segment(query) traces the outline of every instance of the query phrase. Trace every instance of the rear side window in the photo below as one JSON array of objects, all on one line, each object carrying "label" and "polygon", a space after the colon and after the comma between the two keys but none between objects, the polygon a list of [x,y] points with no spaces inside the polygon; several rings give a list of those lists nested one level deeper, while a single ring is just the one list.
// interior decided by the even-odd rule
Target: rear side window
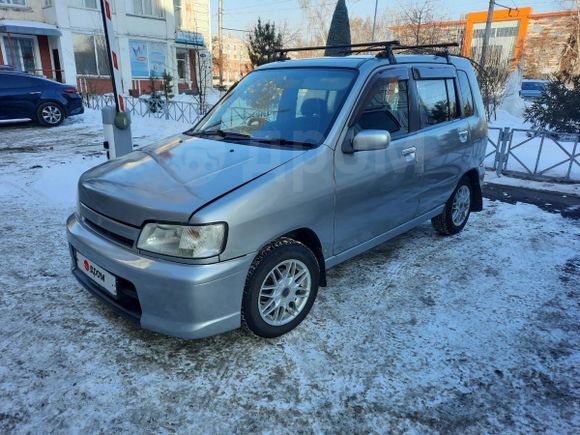
[{"label": "rear side window", "polygon": [[462,105],[462,112],[464,117],[468,117],[474,115],[474,103],[473,96],[470,84],[467,75],[464,71],[458,71],[458,78],[460,91],[461,95]]},{"label": "rear side window", "polygon": [[421,116],[422,127],[432,126],[440,123],[452,120],[459,117],[457,103],[457,97],[453,79],[431,79],[427,80],[416,80],[420,118]]}]

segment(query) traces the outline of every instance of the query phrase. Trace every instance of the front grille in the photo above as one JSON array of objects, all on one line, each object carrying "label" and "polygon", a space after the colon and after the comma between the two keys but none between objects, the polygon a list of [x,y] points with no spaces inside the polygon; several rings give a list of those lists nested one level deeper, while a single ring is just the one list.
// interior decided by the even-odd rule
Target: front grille
[{"label": "front grille", "polygon": [[110,218],[92,209],[81,203],[79,206],[79,212],[82,218],[82,222],[92,231],[109,240],[129,248],[133,248],[140,232],[140,228],[135,227]]},{"label": "front grille", "polygon": [[108,230],[85,217],[83,217],[84,222],[86,223],[88,227],[98,234],[99,234],[111,240],[121,244],[128,247],[133,247],[134,241],[131,239],[127,238]]}]

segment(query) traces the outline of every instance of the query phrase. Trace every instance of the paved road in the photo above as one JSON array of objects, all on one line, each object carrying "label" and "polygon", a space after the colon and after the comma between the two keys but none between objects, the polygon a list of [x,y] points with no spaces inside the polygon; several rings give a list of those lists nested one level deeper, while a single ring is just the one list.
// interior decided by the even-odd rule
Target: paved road
[{"label": "paved road", "polygon": [[553,213],[560,213],[563,217],[580,220],[580,198],[576,196],[553,192],[549,192],[510,186],[502,186],[494,184],[485,184],[483,189],[484,197],[492,200],[496,200],[511,204],[519,202],[536,205],[543,210]]}]

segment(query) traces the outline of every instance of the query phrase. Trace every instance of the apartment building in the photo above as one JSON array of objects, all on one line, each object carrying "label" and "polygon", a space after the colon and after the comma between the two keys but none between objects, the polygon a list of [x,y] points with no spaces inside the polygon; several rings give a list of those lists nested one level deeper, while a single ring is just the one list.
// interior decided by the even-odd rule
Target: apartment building
[{"label": "apartment building", "polygon": [[[20,70],[28,71],[77,86],[83,91],[97,93],[111,92],[110,75],[99,0],[0,0],[0,64],[9,64]],[[149,92],[149,76],[159,77],[166,70],[174,77],[175,91],[195,93],[201,84],[199,80],[207,74],[200,74],[200,68],[211,68],[211,33],[209,0],[111,0],[116,48],[119,54],[122,84],[125,92],[136,95]]]},{"label": "apartment building", "polygon": [[219,41],[215,37],[213,43],[213,56],[215,60],[213,73],[215,85],[219,82],[219,67],[221,62],[223,70],[223,79],[224,85],[229,87],[238,81],[252,69],[252,64],[248,52],[247,40],[235,37],[231,35],[224,35],[223,40],[223,59],[219,59]]}]

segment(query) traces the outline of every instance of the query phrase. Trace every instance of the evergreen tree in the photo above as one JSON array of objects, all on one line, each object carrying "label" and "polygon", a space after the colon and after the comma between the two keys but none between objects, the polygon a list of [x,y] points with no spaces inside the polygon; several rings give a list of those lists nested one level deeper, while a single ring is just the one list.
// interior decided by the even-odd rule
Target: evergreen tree
[{"label": "evergreen tree", "polygon": [[535,99],[532,105],[525,110],[524,117],[526,121],[531,122],[534,128],[555,131],[565,133],[569,133],[580,134],[580,75],[574,75],[570,76],[563,75],[553,77],[549,82],[545,91],[539,98]]},{"label": "evergreen tree", "polygon": [[276,28],[274,23],[267,22],[263,25],[260,18],[249,37],[248,53],[253,66],[255,67],[275,60],[274,50],[283,48],[282,35],[276,32]]},{"label": "evergreen tree", "polygon": [[[327,39],[327,46],[342,45],[350,45],[351,41],[350,26],[347,7],[345,1],[346,0],[339,0],[336,5],[335,11],[334,11]],[[325,56],[344,56],[347,52],[347,50],[341,49],[327,49],[325,51]]]},{"label": "evergreen tree", "polygon": [[171,74],[165,70],[164,71],[162,77],[163,82],[162,85],[162,90],[166,100],[167,101],[173,98],[174,97],[173,90],[173,78]]}]

